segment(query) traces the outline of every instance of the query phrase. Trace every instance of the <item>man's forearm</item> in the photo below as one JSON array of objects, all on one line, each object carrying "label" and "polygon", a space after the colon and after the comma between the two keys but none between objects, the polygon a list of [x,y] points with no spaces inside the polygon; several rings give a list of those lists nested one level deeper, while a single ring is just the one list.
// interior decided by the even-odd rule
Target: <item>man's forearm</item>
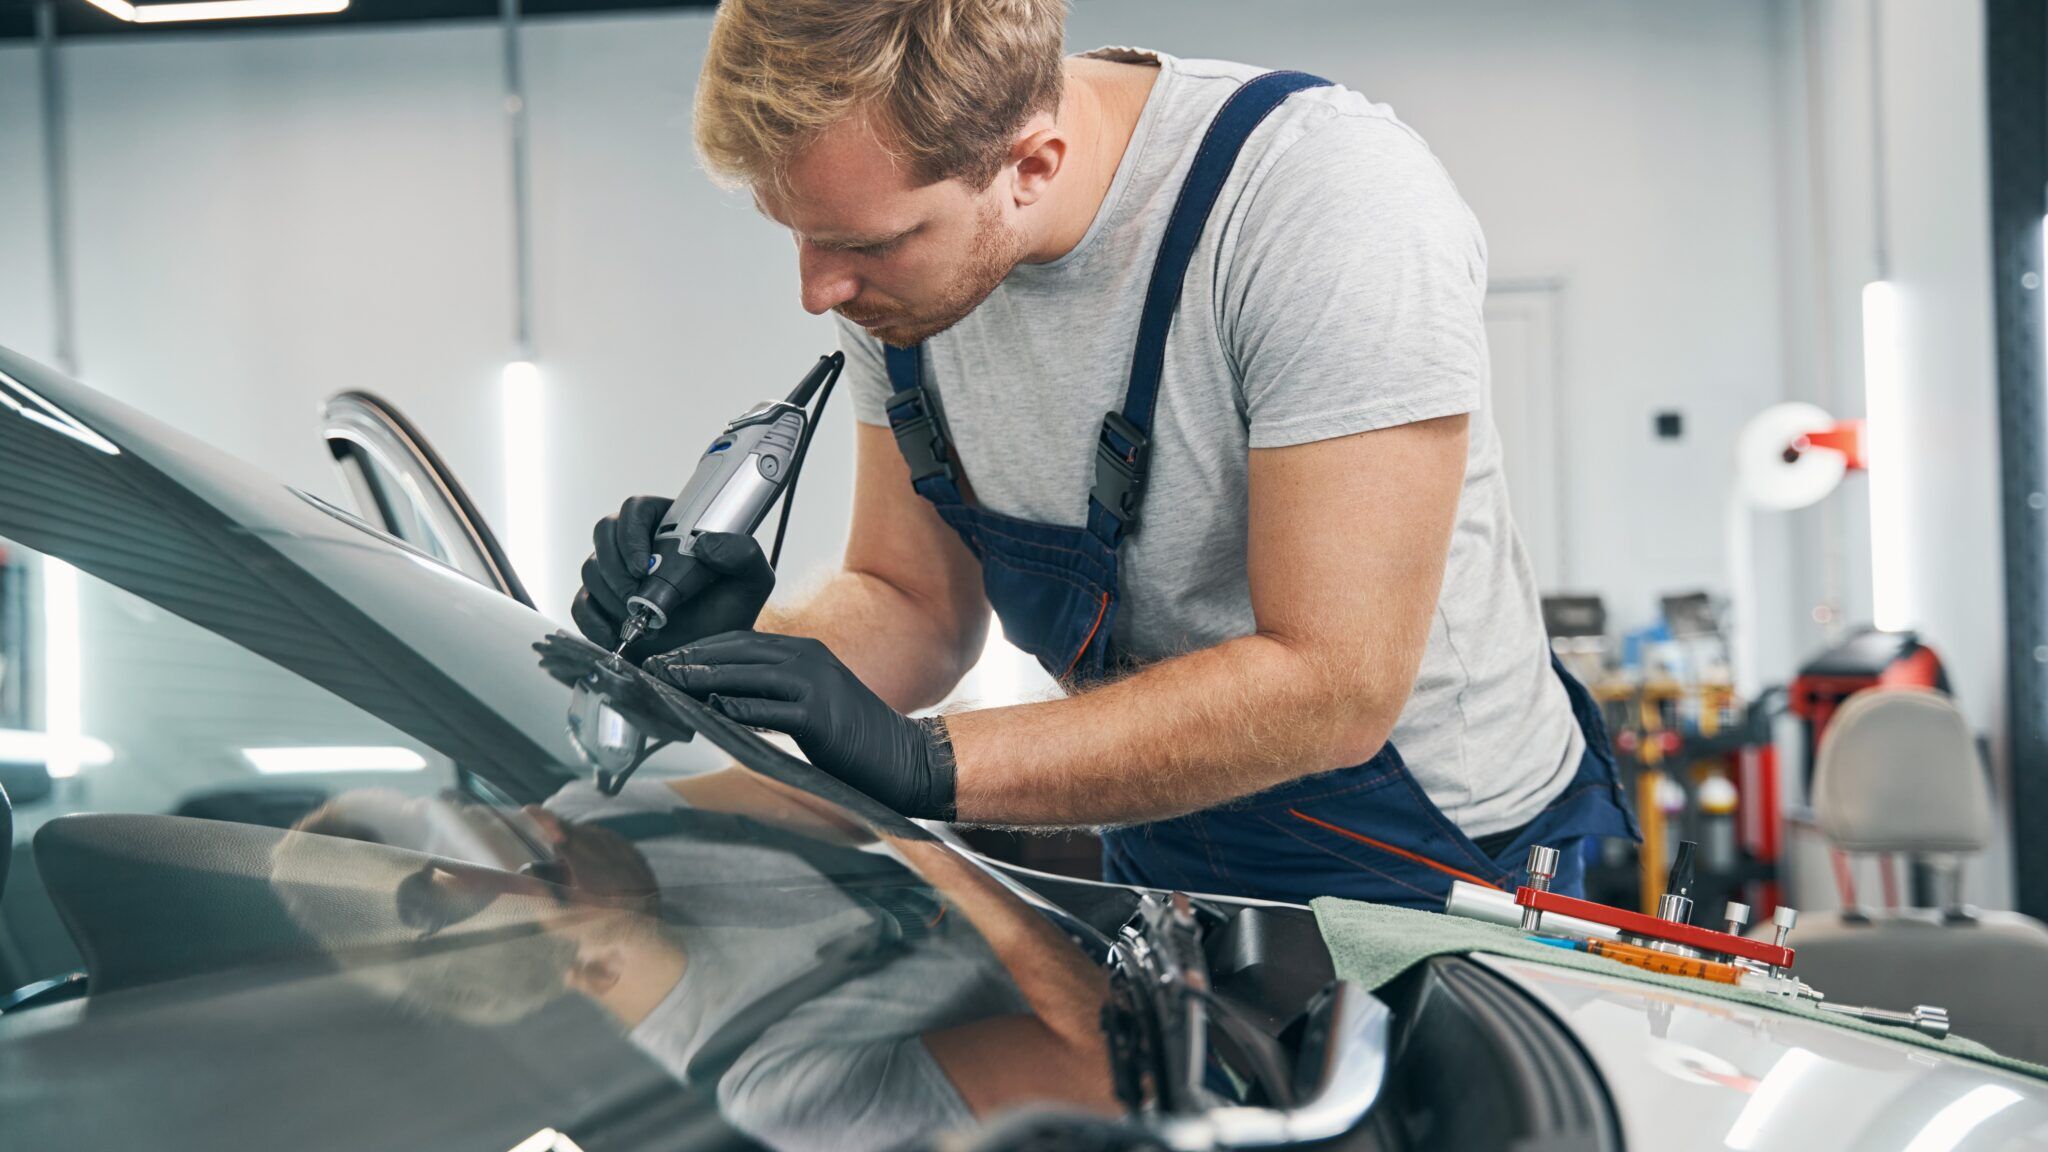
[{"label": "man's forearm", "polygon": [[934,705],[956,684],[965,670],[964,653],[979,650],[983,636],[956,637],[941,624],[939,615],[908,592],[877,576],[853,570],[841,570],[813,594],[796,604],[767,606],[755,627],[760,631],[811,637],[823,641],[868,687],[897,710],[909,711]]},{"label": "man's forearm", "polygon": [[962,822],[1032,825],[1116,824],[1166,818],[1224,803],[1306,774],[1363,762],[1382,747],[1413,684],[1414,666],[1406,661],[1366,662],[1351,658],[1335,664],[1317,650],[1266,635],[1253,635],[1157,664],[1121,681],[1067,699],[955,714],[948,718],[957,766],[957,808]]}]

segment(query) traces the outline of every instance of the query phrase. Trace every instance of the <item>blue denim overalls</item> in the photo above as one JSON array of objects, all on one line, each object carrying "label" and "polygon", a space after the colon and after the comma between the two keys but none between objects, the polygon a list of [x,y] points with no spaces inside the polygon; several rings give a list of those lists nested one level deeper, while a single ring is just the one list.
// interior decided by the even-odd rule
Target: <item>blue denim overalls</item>
[{"label": "blue denim overalls", "polygon": [[[1639,837],[1622,796],[1601,716],[1583,688],[1555,660],[1588,747],[1571,785],[1492,859],[1429,801],[1391,743],[1363,765],[1314,774],[1214,809],[1104,833],[1104,876],[1113,882],[1301,902],[1325,894],[1440,910],[1453,878],[1501,887],[1520,882],[1521,862],[1532,842],[1560,848],[1561,869],[1553,888],[1575,894],[1583,888],[1583,843],[1595,836]],[[1118,544],[1137,522],[1147,473],[1150,430],[1169,330],[1184,278],[1208,218],[1247,136],[1289,94],[1329,83],[1300,72],[1273,72],[1252,79],[1225,103],[1207,130],[1163,236],[1145,298],[1123,411],[1106,414],[1097,446],[1095,479],[1082,528],[1032,522],[994,512],[967,500],[940,409],[924,384],[921,349],[884,349],[893,394],[887,404],[892,431],[910,467],[912,482],[979,559],[986,593],[1009,639],[1065,684],[1083,688],[1118,668],[1110,646],[1118,599]]]}]

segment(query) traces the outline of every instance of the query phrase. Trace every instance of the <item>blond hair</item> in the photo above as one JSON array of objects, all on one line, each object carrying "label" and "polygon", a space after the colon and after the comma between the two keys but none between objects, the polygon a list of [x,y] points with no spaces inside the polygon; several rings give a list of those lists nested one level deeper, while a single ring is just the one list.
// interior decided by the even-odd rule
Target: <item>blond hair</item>
[{"label": "blond hair", "polygon": [[1062,85],[1062,47],[1066,0],[723,0],[715,17],[696,100],[695,139],[707,168],[724,183],[781,189],[791,157],[825,130],[854,116],[867,116],[879,140],[927,184],[956,177],[976,189],[985,188],[1005,164],[1015,133],[1034,113],[1057,111]]}]

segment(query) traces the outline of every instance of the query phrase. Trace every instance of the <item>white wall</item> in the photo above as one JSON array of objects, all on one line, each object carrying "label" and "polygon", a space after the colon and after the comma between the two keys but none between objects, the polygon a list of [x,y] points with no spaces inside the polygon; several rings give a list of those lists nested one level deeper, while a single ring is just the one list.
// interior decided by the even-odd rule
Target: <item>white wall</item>
[{"label": "white wall", "polygon": [[82,42],[63,51],[69,111],[80,363],[86,381],[235,451],[293,483],[325,492],[338,489],[318,442],[318,403],[336,391],[358,386],[389,395],[426,427],[462,473],[489,487],[495,463],[490,387],[508,349],[509,230],[495,43],[475,29],[432,28],[403,34]]},{"label": "white wall", "polygon": [[38,123],[39,89],[35,50],[30,47],[0,46],[0,174],[0,255],[0,343],[45,361],[54,355],[43,175],[43,146]]},{"label": "white wall", "polygon": [[[527,39],[535,173],[537,337],[555,395],[563,456],[555,507],[557,552],[574,564],[590,550],[589,525],[633,492],[674,494],[719,426],[754,399],[783,395],[837,339],[831,322],[806,315],[798,305],[794,253],[786,233],[758,215],[745,195],[721,193],[699,170],[690,143],[690,110],[709,17],[691,15],[535,24]],[[837,561],[846,529],[852,459],[851,403],[835,398],[806,468],[783,565],[785,587]]]}]

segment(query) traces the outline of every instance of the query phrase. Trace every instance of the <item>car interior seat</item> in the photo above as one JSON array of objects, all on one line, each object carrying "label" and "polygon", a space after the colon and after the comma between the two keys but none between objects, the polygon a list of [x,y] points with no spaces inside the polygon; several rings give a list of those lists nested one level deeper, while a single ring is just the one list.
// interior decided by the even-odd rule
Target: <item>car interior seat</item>
[{"label": "car interior seat", "polygon": [[1834,1002],[1908,1010],[1921,1003],[1946,1007],[1956,1032],[2008,1055],[2036,1061],[2048,1060],[2048,1000],[2037,993],[2048,972],[2048,925],[2017,913],[1972,909],[1961,902],[1962,869],[1967,857],[1985,849],[1992,832],[1991,793],[1969,724],[1946,694],[1920,688],[1873,688],[1850,697],[1828,727],[1817,755],[1812,803],[1822,832],[1834,847],[1847,854],[1893,853],[1929,868],[1937,879],[1938,907],[1877,911],[1857,907],[1802,917],[1791,942],[1796,951],[1795,971]]}]

